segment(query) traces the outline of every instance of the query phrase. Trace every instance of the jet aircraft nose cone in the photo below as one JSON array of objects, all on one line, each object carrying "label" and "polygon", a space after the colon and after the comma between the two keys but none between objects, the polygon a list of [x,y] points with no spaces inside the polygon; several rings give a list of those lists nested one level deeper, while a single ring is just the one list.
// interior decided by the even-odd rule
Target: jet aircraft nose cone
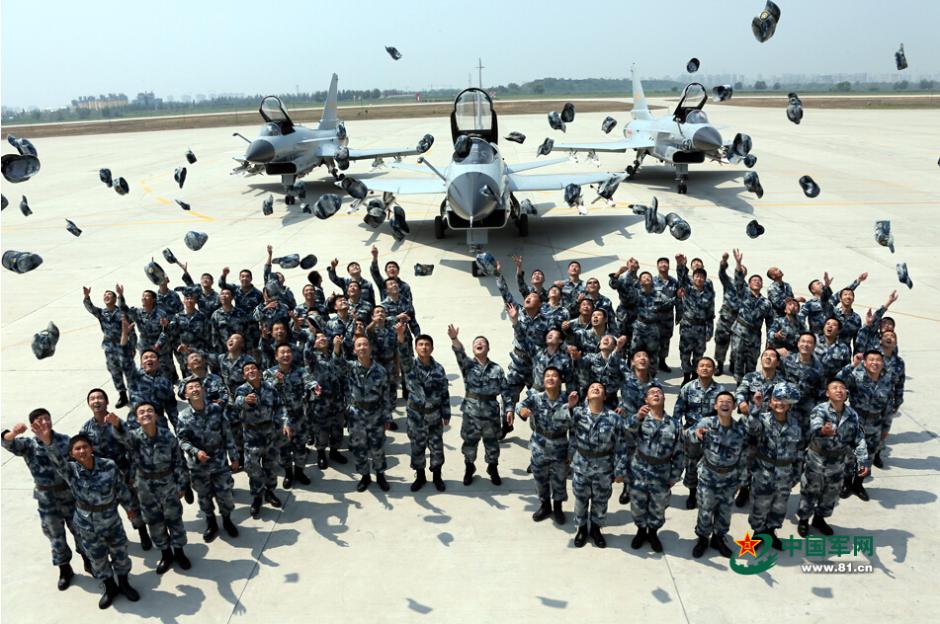
[{"label": "jet aircraft nose cone", "polygon": [[714,151],[722,146],[722,138],[720,134],[714,127],[709,126],[705,126],[697,129],[693,136],[693,145],[696,150],[707,152]]},{"label": "jet aircraft nose cone", "polygon": [[467,172],[453,179],[448,188],[447,195],[449,205],[460,218],[470,221],[478,221],[483,219],[493,212],[498,203],[499,188],[495,180],[483,173],[477,172]]},{"label": "jet aircraft nose cone", "polygon": [[255,163],[267,163],[274,159],[276,151],[272,143],[264,139],[255,139],[249,146],[245,155],[245,160]]}]

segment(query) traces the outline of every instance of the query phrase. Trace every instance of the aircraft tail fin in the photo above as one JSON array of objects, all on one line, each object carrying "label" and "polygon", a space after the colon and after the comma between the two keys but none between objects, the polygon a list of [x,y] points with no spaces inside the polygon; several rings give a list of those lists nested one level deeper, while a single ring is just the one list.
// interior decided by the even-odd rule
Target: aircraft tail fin
[{"label": "aircraft tail fin", "polygon": [[319,129],[335,129],[338,123],[337,104],[338,96],[337,92],[338,76],[334,73],[332,77],[329,89],[323,110],[319,125]]},{"label": "aircraft tail fin", "polygon": [[633,93],[633,100],[632,119],[652,119],[647,103],[640,78],[634,64],[631,68],[631,73]]}]

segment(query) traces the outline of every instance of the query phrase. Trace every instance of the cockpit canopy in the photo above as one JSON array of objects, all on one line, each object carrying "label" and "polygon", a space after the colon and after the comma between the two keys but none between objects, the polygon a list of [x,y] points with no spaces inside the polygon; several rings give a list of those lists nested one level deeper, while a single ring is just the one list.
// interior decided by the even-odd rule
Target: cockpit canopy
[{"label": "cockpit canopy", "polygon": [[[708,97],[704,86],[699,83],[689,83],[685,88],[674,113],[674,120],[680,123],[707,123],[707,117],[701,110],[706,102]],[[691,114],[694,119],[688,119]]]},{"label": "cockpit canopy", "polygon": [[687,123],[702,124],[709,123],[707,115],[704,111],[700,110],[692,110],[687,113],[685,121]]},{"label": "cockpit canopy", "polygon": [[455,154],[454,161],[463,164],[489,164],[495,161],[496,157],[496,150],[484,139],[472,136],[469,151],[466,156],[461,157]]},{"label": "cockpit canopy", "polygon": [[293,122],[279,98],[275,96],[266,96],[261,102],[259,109],[259,113],[267,123],[262,131],[262,135],[269,136],[273,136],[290,134],[294,130],[294,126]]},{"label": "cockpit canopy", "polygon": [[453,111],[451,117],[452,138],[455,143],[459,136],[478,137],[489,143],[497,143],[498,135],[497,116],[493,108],[492,100],[488,94],[478,88],[471,88],[463,91],[455,98]]}]

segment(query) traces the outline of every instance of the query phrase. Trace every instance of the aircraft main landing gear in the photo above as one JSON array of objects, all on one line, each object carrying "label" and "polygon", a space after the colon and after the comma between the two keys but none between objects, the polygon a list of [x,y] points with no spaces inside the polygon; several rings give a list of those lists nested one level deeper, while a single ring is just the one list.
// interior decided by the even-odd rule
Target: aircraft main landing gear
[{"label": "aircraft main landing gear", "polygon": [[442,216],[439,215],[434,217],[434,234],[436,239],[443,239],[445,236],[445,225],[444,220]]},{"label": "aircraft main landing gear", "polygon": [[516,219],[516,226],[520,237],[527,237],[529,232],[528,227],[528,214],[520,214]]},{"label": "aircraft main landing gear", "polygon": [[677,186],[677,190],[679,194],[687,194],[687,181],[688,177],[683,175]]}]

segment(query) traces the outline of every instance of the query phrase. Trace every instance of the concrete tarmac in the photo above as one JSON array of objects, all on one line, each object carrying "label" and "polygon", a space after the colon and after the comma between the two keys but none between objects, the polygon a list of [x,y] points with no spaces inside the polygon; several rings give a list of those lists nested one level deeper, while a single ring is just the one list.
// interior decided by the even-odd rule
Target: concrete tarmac
[{"label": "concrete tarmac", "polygon": [[[133,583],[143,596],[136,604],[119,597],[108,611],[97,610],[98,583],[83,573],[78,557],[73,587],[60,594],[23,461],[2,453],[1,618],[10,622],[55,622],[72,619],[179,622],[437,621],[530,622],[553,620],[611,622],[640,617],[660,621],[729,622],[771,615],[777,621],[821,621],[837,614],[874,620],[921,621],[940,608],[934,575],[940,547],[936,526],[940,488],[940,442],[931,393],[940,383],[934,361],[940,345],[940,273],[937,268],[940,197],[940,113],[933,111],[814,110],[808,105],[802,125],[788,123],[783,108],[706,107],[723,134],[750,133],[765,194],[761,200],[743,189],[744,166],[692,165],[688,195],[676,195],[672,170],[648,160],[636,179],[621,184],[614,209],[593,204],[587,217],[564,205],[561,192],[526,194],[541,212],[524,240],[511,227],[491,234],[489,248],[511,274],[511,254],[523,254],[526,269],[542,268],[551,279],[562,279],[568,260],[580,259],[586,276],[599,276],[607,296],[606,276],[633,255],[650,271],[659,256],[700,256],[716,283],[720,254],[740,247],[751,273],[779,265],[798,294],[808,296],[806,284],[828,270],[837,289],[867,271],[870,278],[857,290],[856,310],[863,315],[898,288],[901,298],[892,308],[908,375],[905,403],[892,429],[886,463],[867,484],[872,501],[842,500],[831,520],[838,534],[873,538],[873,555],[815,556],[781,554],[777,565],[755,576],[738,575],[713,551],[693,560],[695,512],[685,510],[686,488],[675,486],[662,533],[664,555],[629,548],[635,531],[629,507],[610,500],[606,550],[573,547],[572,496],[565,526],[531,522],[537,502],[528,464],[526,423],[502,444],[500,488],[487,481],[481,452],[474,484],[463,487],[458,413],[445,433],[447,492],[412,492],[403,406],[395,410],[401,429],[388,435],[391,492],[356,493],[351,465],[307,470],[314,484],[278,493],[286,503],[282,511],[265,507],[259,520],[248,517],[247,477],[236,475],[236,519],[242,536],[204,545],[196,505],[185,508],[193,569],[155,575],[158,550],[143,553],[128,522]],[[380,263],[395,258],[413,289],[420,323],[436,339],[436,357],[450,373],[455,411],[464,388],[446,333],[448,322],[458,325],[465,343],[479,333],[490,337],[493,360],[507,367],[512,335],[493,278],[472,278],[464,236],[454,233],[435,241],[431,222],[442,196],[401,197],[413,234],[396,244],[386,224],[374,231],[344,210],[325,222],[282,203],[278,179],[228,175],[246,145],[231,132],[253,135],[255,126],[43,139],[37,142],[43,170],[28,183],[2,186],[11,205],[2,218],[2,249],[37,251],[45,263],[27,275],[0,272],[2,426],[9,429],[39,405],[52,411],[55,429],[72,435],[90,415],[84,399],[89,388],[102,386],[115,396],[104,362],[97,323],[82,307],[82,286],[88,286],[97,305],[104,290],[122,282],[133,305],[149,284],[142,268],[153,256],[178,286],[180,272],[159,257],[166,246],[187,263],[192,274],[251,268],[260,281],[267,243],[279,254],[316,253],[322,274],[333,257],[367,265],[372,244],[380,248]],[[565,136],[550,129],[543,115],[502,117],[499,130],[528,134],[526,144],[500,143],[508,163],[530,161],[546,135],[560,142],[620,138],[626,115],[609,138],[600,132],[602,113],[578,114]],[[351,147],[412,145],[427,131],[438,139],[427,158],[440,168],[450,159],[447,118],[349,123]],[[662,212],[676,211],[693,226],[688,241],[647,233],[627,204],[648,203],[656,195]],[[32,335],[54,320],[62,332],[55,357],[36,361],[30,350]],[[860,574],[807,573],[800,564],[825,561],[870,564],[872,572]],[[122,198],[97,181],[100,166],[128,179],[132,192]],[[898,253],[876,245],[872,227],[878,219],[891,219]],[[669,412],[678,390],[678,341],[675,336],[668,361],[676,372],[666,376]],[[190,147],[199,156],[181,190],[171,176]],[[322,169],[307,178],[308,202],[333,188]],[[182,242],[188,229],[206,232],[210,240],[200,252],[190,252]],[[823,189],[816,199],[805,198],[796,180],[809,173]],[[621,172],[633,155],[601,155],[601,169]],[[897,282],[894,263],[906,261],[915,285],[911,291]],[[740,540],[748,528],[745,513],[735,508],[730,534]],[[595,170],[585,159],[531,173]],[[756,217],[768,230],[756,241],[745,236],[745,224]],[[299,269],[285,271],[298,299],[307,274]],[[795,535],[796,490],[781,536]],[[272,192],[277,199],[274,216],[262,216],[260,203]],[[414,277],[415,262],[436,264],[431,277]],[[358,163],[348,173],[369,182],[369,163]],[[25,193],[35,214],[26,219],[16,208]],[[85,231],[79,239],[65,231],[66,217]],[[193,211],[181,212],[174,199],[189,201]]]}]

